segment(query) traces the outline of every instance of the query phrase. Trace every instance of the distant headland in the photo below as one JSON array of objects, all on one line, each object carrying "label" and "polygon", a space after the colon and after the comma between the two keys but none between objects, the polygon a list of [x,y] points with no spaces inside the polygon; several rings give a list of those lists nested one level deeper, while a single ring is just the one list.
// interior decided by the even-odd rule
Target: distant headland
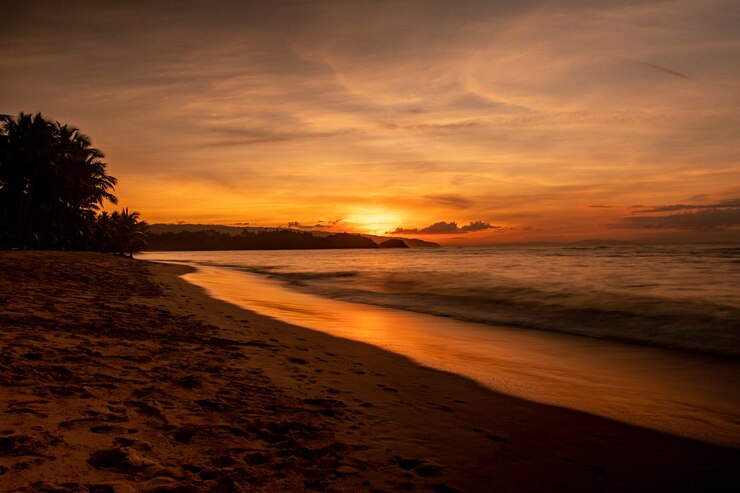
[{"label": "distant headland", "polygon": [[147,251],[224,250],[321,249],[374,248],[433,248],[441,246],[436,243],[416,239],[400,238],[390,238],[381,236],[319,231],[303,231],[291,228],[245,227],[199,224],[154,224],[149,227]]}]

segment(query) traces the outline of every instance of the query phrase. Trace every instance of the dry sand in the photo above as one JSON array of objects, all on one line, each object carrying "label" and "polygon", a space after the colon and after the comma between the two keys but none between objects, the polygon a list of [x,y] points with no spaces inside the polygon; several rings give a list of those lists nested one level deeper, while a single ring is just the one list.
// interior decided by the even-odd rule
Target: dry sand
[{"label": "dry sand", "polygon": [[571,491],[740,491],[740,451],[687,440],[564,409],[542,405],[495,393],[461,377],[421,367],[405,358],[374,347],[278,322],[211,298],[176,276],[185,268],[88,253],[0,252],[0,491],[97,492],[157,491],[162,492],[240,491]]}]

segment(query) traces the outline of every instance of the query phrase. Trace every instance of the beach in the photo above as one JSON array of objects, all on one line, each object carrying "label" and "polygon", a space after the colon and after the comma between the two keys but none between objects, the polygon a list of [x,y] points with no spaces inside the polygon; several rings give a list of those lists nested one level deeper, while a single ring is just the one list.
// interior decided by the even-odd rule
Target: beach
[{"label": "beach", "polygon": [[407,358],[370,345],[291,325],[213,298],[179,277],[192,269],[101,254],[53,252],[1,252],[0,261],[0,491],[100,492],[155,491],[473,491],[734,491],[739,487],[740,451],[609,420],[605,418],[496,393],[467,378],[418,365]]}]

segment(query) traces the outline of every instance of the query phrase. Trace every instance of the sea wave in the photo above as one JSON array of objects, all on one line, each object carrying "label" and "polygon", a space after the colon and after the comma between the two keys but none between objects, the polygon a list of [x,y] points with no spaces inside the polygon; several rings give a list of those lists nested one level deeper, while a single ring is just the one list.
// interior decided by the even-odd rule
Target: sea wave
[{"label": "sea wave", "polygon": [[377,305],[482,323],[553,331],[740,358],[740,248],[733,245],[644,245],[590,246],[578,245],[559,247],[508,247],[452,248],[407,250],[272,252],[167,252],[147,255],[164,260],[178,260],[239,270],[271,278],[303,291],[340,300]]},{"label": "sea wave", "polygon": [[[619,291],[598,291],[575,288],[565,283],[540,287],[516,285],[498,285],[476,286],[435,274],[392,273],[384,276],[361,277],[360,273],[343,271],[314,273],[294,272],[277,272],[272,269],[260,269],[260,273],[305,291],[339,300],[370,304],[493,325],[502,325],[575,334],[583,336],[612,339],[733,357],[740,356],[740,309],[729,305],[698,300],[674,299],[631,294]],[[648,284],[631,286],[645,288]]]}]

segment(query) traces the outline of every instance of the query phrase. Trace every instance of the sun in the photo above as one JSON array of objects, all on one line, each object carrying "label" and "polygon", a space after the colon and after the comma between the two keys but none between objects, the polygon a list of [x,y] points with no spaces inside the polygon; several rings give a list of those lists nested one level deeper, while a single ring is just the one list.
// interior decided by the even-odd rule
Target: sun
[{"label": "sun", "polygon": [[384,235],[385,233],[394,229],[402,222],[402,216],[397,212],[380,209],[364,209],[355,211],[345,218],[344,223],[351,226],[360,232],[376,235]]}]

